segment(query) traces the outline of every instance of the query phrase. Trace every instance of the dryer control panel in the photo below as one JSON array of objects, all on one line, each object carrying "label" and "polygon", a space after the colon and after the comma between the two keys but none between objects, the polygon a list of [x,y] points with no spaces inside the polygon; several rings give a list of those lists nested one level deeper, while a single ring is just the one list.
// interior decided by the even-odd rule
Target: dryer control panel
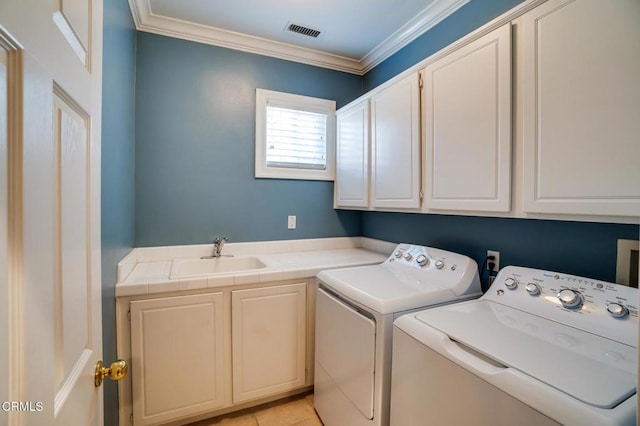
[{"label": "dryer control panel", "polygon": [[561,322],[582,330],[637,347],[638,307],[638,289],[612,283],[550,271],[522,267],[508,266],[500,271],[489,290],[482,298],[492,300],[498,303],[555,321]]},{"label": "dryer control panel", "polygon": [[436,248],[402,243],[397,245],[390,256],[381,266],[392,271],[399,280],[408,283],[421,283],[425,287],[436,287],[450,289],[457,296],[469,293],[481,293],[477,264],[474,260],[464,255]]},{"label": "dryer control panel", "polygon": [[397,245],[393,252],[385,263],[390,264],[401,264],[421,269],[449,270],[454,271],[459,268],[466,268],[471,259],[463,255],[435,248],[401,243]]}]

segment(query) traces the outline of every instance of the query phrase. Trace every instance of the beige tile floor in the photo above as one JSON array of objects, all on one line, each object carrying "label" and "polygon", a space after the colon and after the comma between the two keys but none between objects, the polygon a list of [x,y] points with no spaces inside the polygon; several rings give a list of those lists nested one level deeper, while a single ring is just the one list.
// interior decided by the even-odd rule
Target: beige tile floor
[{"label": "beige tile floor", "polygon": [[238,412],[217,417],[193,423],[187,426],[212,426],[216,425],[235,426],[322,426],[322,423],[318,417],[313,407],[313,394],[307,394],[288,398]]}]

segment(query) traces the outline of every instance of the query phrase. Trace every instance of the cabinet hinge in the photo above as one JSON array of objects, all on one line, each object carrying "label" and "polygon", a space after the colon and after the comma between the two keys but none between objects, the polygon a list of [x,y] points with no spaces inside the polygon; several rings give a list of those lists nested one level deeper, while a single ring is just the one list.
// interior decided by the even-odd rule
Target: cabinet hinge
[{"label": "cabinet hinge", "polygon": [[419,200],[422,201],[423,199],[423,193],[421,190],[419,193]]},{"label": "cabinet hinge", "polygon": [[129,309],[127,313],[127,318],[130,323],[131,320],[131,310]]},{"label": "cabinet hinge", "polygon": [[305,368],[305,383],[307,382],[308,378],[308,370],[309,369]]},{"label": "cabinet hinge", "polygon": [[133,413],[131,413],[130,418],[130,424],[133,425]]},{"label": "cabinet hinge", "polygon": [[419,88],[422,89],[423,87],[423,81],[422,74],[419,74]]}]

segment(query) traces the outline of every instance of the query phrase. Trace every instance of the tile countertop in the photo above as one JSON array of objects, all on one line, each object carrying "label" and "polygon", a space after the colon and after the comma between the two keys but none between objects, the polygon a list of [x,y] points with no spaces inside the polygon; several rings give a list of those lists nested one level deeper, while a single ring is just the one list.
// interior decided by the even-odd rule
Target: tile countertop
[{"label": "tile countertop", "polygon": [[213,244],[199,245],[144,248],[134,248],[118,265],[118,280],[115,291],[116,297],[133,296],[179,291],[252,284],[312,277],[324,269],[374,264],[384,261],[392,252],[396,244],[389,242],[360,237],[333,238],[277,241],[249,243],[227,243],[222,250],[223,255],[232,255],[236,257],[256,257],[267,266],[260,269],[227,273],[216,273],[212,275],[171,279],[171,272],[174,260],[196,259],[212,254]]}]

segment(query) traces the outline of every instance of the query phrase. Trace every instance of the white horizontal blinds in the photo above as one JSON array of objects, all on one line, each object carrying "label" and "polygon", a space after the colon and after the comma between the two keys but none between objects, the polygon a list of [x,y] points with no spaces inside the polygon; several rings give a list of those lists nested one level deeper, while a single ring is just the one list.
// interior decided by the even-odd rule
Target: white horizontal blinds
[{"label": "white horizontal blinds", "polygon": [[327,162],[327,114],[283,108],[267,104],[266,109],[266,160],[267,166],[276,167],[289,167],[325,170]]}]

